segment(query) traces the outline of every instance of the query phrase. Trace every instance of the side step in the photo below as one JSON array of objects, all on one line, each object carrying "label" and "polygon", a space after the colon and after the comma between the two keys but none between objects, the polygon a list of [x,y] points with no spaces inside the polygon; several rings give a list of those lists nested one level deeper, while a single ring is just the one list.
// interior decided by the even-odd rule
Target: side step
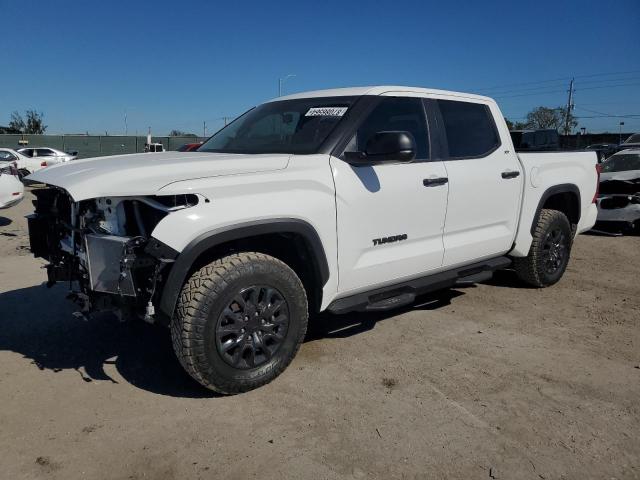
[{"label": "side step", "polygon": [[462,286],[471,284],[478,283],[489,280],[493,277],[493,271],[484,271],[481,272],[462,277],[457,280],[455,285],[459,285]]},{"label": "side step", "polygon": [[365,309],[367,311],[383,311],[401,307],[402,306],[408,305],[414,302],[416,297],[415,293],[404,293],[382,299],[381,300],[373,301],[366,306]]},{"label": "side step", "polygon": [[346,313],[350,311],[384,311],[411,304],[418,295],[452,287],[459,283],[464,284],[479,282],[489,279],[494,271],[511,266],[511,260],[505,255],[474,264],[465,266],[396,284],[366,292],[335,300],[326,309],[333,313]]}]

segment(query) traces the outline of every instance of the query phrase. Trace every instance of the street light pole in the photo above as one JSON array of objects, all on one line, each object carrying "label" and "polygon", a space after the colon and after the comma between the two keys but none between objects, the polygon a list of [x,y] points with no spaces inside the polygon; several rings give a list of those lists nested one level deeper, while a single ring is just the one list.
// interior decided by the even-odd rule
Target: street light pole
[{"label": "street light pole", "polygon": [[289,74],[283,78],[279,78],[278,81],[278,97],[282,96],[282,88],[284,83],[287,79],[297,76],[294,74]]}]

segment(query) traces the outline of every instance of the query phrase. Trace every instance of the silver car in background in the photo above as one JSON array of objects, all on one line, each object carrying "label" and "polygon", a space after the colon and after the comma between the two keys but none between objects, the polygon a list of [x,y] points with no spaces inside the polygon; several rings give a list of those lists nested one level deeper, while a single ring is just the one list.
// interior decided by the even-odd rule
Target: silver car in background
[{"label": "silver car in background", "polygon": [[50,160],[58,162],[68,162],[77,158],[77,154],[72,154],[48,147],[25,147],[17,150],[18,153],[31,158],[36,158],[46,161]]}]

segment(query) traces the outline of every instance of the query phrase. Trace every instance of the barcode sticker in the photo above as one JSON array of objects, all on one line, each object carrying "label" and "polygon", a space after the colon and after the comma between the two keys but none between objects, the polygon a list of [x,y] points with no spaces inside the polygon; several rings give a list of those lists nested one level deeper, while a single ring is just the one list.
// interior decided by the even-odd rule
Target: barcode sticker
[{"label": "barcode sticker", "polygon": [[335,116],[340,117],[344,115],[348,108],[349,107],[312,107],[306,112],[305,116]]}]

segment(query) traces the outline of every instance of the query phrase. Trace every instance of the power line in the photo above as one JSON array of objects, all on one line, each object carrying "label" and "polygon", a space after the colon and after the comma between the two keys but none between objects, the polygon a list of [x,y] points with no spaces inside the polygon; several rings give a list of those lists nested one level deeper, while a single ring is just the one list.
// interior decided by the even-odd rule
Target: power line
[{"label": "power line", "polygon": [[580,81],[579,83],[582,85],[597,84],[601,84],[609,82],[620,82],[635,81],[640,80],[640,77],[636,76],[630,76],[632,77],[620,78],[610,78],[606,79],[592,80]]},{"label": "power line", "polygon": [[640,73],[640,70],[631,70],[633,71],[615,72],[611,72],[591,74],[585,75],[576,75],[572,77],[568,76],[553,79],[528,82],[514,83],[510,84],[506,84],[490,87],[484,87],[477,90],[479,91],[498,90],[500,89],[512,87],[543,84],[569,80],[572,78],[580,79],[578,78],[591,78],[604,76],[621,75]]},{"label": "power line", "polygon": [[[503,95],[499,93],[493,97],[499,99],[530,96],[551,94],[554,93],[562,93],[566,90],[548,90],[546,91],[536,92],[524,93],[509,95]],[[629,84],[606,85],[580,88],[579,86],[574,90],[578,91],[582,91],[596,89],[611,88],[615,88],[633,86],[640,86],[640,83],[627,83]]]},{"label": "power line", "polygon": [[[562,87],[566,84],[564,82],[561,84],[554,84],[535,87],[530,87],[522,89],[509,90],[489,93],[489,95],[502,96],[507,94],[542,93],[555,93],[555,90],[548,90]],[[619,85],[611,85],[606,82],[612,82],[631,81],[640,80],[640,77],[624,78],[623,80],[622,78],[581,82],[575,82],[579,85],[585,85],[594,84],[598,85],[598,88],[612,87],[616,87]],[[594,88],[595,87],[588,87],[580,88],[582,90]]]},{"label": "power line", "polygon": [[478,91],[483,91],[500,89],[519,86],[534,85],[563,81],[571,77],[563,77],[555,79],[529,82],[507,84],[498,86],[490,87],[486,87],[478,89]]},{"label": "power line", "polygon": [[576,118],[583,119],[604,118],[623,118],[632,120],[639,119],[640,121],[640,115],[628,115],[624,116],[612,115],[600,115],[588,116],[580,116]]},{"label": "power line", "polygon": [[578,89],[582,91],[585,90],[597,89],[608,88],[624,87],[629,86],[640,86],[640,83],[631,83],[627,84],[609,85],[602,86],[588,87]]},{"label": "power line", "polygon": [[498,95],[493,97],[494,98],[498,99],[511,98],[529,96],[544,95],[554,93],[563,93],[567,90],[561,89],[563,90],[551,90],[542,92],[532,93],[519,94],[513,95],[509,95],[503,96],[499,94]]},{"label": "power line", "polygon": [[600,76],[620,75],[636,73],[640,73],[640,70],[631,70],[633,71],[617,72],[601,73],[585,75],[576,75],[575,78],[590,78]]},{"label": "power line", "polygon": [[560,88],[565,86],[566,82],[556,84],[534,87],[530,87],[522,89],[509,90],[496,92],[492,94],[499,95],[514,93],[519,93],[531,91],[541,90],[545,90],[551,88]]},{"label": "power line", "polygon": [[583,107],[574,107],[576,108],[587,112],[594,113],[598,114],[598,117],[592,117],[584,116],[580,118],[595,118],[608,117],[627,118],[640,117],[640,114],[625,114],[619,115],[606,113],[598,111],[587,109]]}]

